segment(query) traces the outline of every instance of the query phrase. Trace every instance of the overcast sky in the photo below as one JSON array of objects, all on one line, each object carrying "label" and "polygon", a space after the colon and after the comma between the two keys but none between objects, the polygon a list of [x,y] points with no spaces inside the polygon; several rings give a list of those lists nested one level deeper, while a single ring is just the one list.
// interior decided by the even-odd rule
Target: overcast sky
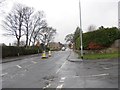
[{"label": "overcast sky", "polygon": [[[49,26],[51,26],[57,30],[57,34],[54,41],[59,42],[65,43],[64,39],[67,34],[74,33],[75,30],[78,25],[79,27],[79,0],[9,0],[5,3],[8,3],[3,7],[6,9],[4,9],[6,13],[9,12],[12,7],[14,3],[19,3],[24,4],[28,6],[34,7],[36,11],[38,10],[42,10],[45,12],[47,21]],[[114,26],[118,27],[118,1],[120,0],[81,0],[82,16],[82,28],[83,32],[86,32],[89,25],[94,25],[97,27],[101,26],[110,27]],[[1,35],[5,32],[1,29],[0,34],[1,40],[0,38],[0,43],[4,43],[9,44],[7,43],[11,43],[16,39],[13,37],[4,37]],[[1,19],[5,17],[1,16],[0,15]]]}]

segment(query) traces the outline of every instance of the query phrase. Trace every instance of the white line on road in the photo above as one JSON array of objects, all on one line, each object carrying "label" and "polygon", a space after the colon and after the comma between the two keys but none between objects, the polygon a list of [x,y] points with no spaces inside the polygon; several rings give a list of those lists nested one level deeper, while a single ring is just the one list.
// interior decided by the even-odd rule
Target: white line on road
[{"label": "white line on road", "polygon": [[65,65],[67,61],[65,61],[62,65],[57,71],[56,74],[60,71],[61,68]]},{"label": "white line on road", "polygon": [[2,77],[5,75],[9,74],[8,73],[4,73],[0,75]]},{"label": "white line on road", "polygon": [[68,76],[65,78],[84,78],[87,77],[85,78],[90,77],[95,77],[102,76],[106,76],[110,74],[108,73],[104,74],[100,74],[94,75],[82,76]]},{"label": "white line on road", "polygon": [[105,73],[107,74],[103,74],[93,75],[91,76],[104,76],[109,75],[109,73]]},{"label": "white line on road", "polygon": [[59,82],[63,83],[65,79],[65,77],[62,77],[60,81]]},{"label": "white line on road", "polygon": [[19,68],[23,68],[19,65],[15,65]]},{"label": "white line on road", "polygon": [[51,84],[46,85],[48,86],[43,87],[43,89],[47,88],[51,86]]},{"label": "white line on road", "polygon": [[32,61],[30,62],[33,62],[35,64],[38,62]]},{"label": "white line on road", "polygon": [[109,69],[111,68],[103,67],[103,69]]},{"label": "white line on road", "polygon": [[57,89],[61,89],[63,86],[63,84],[62,84],[58,86],[57,85]]},{"label": "white line on road", "polygon": [[67,77],[63,77],[61,79],[63,80]]}]

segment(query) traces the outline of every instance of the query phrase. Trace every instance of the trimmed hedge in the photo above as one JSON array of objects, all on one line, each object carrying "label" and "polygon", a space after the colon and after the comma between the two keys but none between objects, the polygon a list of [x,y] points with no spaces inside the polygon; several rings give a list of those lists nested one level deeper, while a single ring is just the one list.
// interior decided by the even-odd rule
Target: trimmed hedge
[{"label": "trimmed hedge", "polygon": [[39,49],[39,53],[42,53],[42,49],[37,47],[32,47],[28,48],[22,47],[8,46],[3,46],[2,49],[2,58],[9,57],[17,56],[21,55],[25,55],[36,54],[38,53],[38,49]]},{"label": "trimmed hedge", "polygon": [[[120,30],[118,28],[114,27],[110,28],[106,28],[102,27],[103,28],[100,28],[95,31],[83,33],[83,49],[94,49],[99,50],[97,49],[107,48],[111,46],[114,42],[115,40],[120,39]],[[74,34],[74,37],[75,49],[78,50],[80,49],[80,41],[79,28],[77,28]],[[96,44],[94,45],[95,47],[92,46],[92,48],[89,48],[91,44],[92,43]],[[97,44],[97,48],[96,46]]]}]

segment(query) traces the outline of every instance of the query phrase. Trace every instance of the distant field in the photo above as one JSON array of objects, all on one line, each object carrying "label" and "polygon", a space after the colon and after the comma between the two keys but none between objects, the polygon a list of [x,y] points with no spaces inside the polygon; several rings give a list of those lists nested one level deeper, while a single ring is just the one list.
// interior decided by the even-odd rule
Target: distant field
[{"label": "distant field", "polygon": [[[114,52],[116,53],[105,53],[99,54],[101,53],[96,54],[98,53],[92,54],[87,54],[83,56],[85,60],[86,59],[94,60],[101,59],[107,59],[118,58],[118,52]],[[80,58],[80,57],[79,56],[79,58]]]}]

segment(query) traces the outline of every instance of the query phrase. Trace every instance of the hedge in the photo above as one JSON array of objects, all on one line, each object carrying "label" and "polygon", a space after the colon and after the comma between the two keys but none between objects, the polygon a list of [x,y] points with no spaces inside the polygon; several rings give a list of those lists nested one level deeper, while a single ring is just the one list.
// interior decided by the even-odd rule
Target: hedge
[{"label": "hedge", "polygon": [[[120,30],[119,30],[115,27],[111,27],[113,28],[100,28],[95,31],[83,33],[83,48],[85,49],[89,49],[90,44],[93,43],[97,45],[98,46],[100,47],[97,48],[91,48],[94,49],[101,49],[101,46],[103,48],[107,48],[111,46],[114,42],[115,40],[120,39]],[[77,28],[74,34],[74,38],[75,48],[76,49],[78,50],[80,46],[80,39],[77,38],[80,38],[79,31],[79,29]]]},{"label": "hedge", "polygon": [[38,53],[38,49],[39,49],[39,53],[43,52],[42,51],[42,49],[37,47],[32,47],[28,48],[22,47],[8,46],[3,46],[2,49],[2,58],[9,57],[18,56],[18,53],[20,55],[24,55],[37,54]]}]

